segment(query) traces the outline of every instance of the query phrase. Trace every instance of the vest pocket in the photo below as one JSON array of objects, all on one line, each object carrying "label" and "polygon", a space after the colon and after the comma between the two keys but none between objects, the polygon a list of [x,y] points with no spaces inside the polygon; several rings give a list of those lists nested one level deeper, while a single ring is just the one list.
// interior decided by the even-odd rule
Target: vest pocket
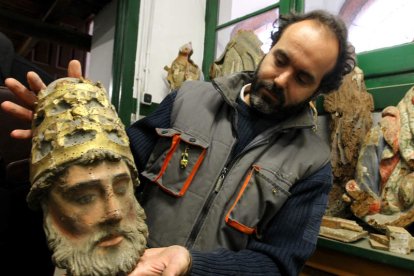
[{"label": "vest pocket", "polygon": [[207,144],[199,139],[185,133],[172,129],[155,129],[160,137],[150,157],[145,170],[142,174],[158,185],[161,189],[167,193],[177,197],[181,197],[186,193],[206,154]]},{"label": "vest pocket", "polygon": [[291,185],[278,174],[268,169],[262,168],[258,165],[253,165],[251,170],[247,175],[240,190],[226,215],[225,220],[227,224],[241,232],[247,234],[254,234],[261,235],[261,231],[267,224],[270,220],[277,212],[290,195],[289,189]]}]

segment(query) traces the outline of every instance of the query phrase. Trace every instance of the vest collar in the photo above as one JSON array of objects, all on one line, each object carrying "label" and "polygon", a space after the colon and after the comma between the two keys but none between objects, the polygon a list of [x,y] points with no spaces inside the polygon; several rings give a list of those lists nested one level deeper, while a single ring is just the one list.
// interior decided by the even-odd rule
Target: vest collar
[{"label": "vest collar", "polygon": [[[212,81],[214,85],[227,103],[235,108],[237,104],[236,101],[240,95],[242,90],[245,86],[253,81],[254,71],[244,71],[242,72],[233,74],[229,76],[220,77],[216,78]],[[283,121],[278,123],[277,129],[303,128],[316,127],[314,117],[313,111],[310,107],[306,107],[303,111],[294,116],[288,118]]]}]

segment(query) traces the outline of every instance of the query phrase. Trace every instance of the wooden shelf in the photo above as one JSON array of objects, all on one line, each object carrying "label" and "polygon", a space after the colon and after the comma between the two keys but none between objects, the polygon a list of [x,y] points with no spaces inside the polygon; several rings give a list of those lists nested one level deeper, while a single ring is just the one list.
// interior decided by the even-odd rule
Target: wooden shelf
[{"label": "wooden shelf", "polygon": [[320,237],[318,243],[316,251],[306,264],[300,276],[313,275],[367,275],[383,276],[395,275],[402,276],[414,275],[414,253],[408,255],[398,254],[371,248],[367,238],[351,243],[345,243],[325,238]]}]

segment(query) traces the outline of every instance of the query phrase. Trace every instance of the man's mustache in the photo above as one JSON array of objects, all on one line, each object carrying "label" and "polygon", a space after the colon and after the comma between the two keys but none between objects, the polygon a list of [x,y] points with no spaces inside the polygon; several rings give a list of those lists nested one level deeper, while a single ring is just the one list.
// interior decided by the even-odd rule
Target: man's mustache
[{"label": "man's mustache", "polygon": [[284,96],[283,89],[275,84],[270,82],[261,81],[259,85],[260,88],[260,86],[264,88],[272,94],[276,96],[282,105],[283,104],[284,104],[285,99]]}]

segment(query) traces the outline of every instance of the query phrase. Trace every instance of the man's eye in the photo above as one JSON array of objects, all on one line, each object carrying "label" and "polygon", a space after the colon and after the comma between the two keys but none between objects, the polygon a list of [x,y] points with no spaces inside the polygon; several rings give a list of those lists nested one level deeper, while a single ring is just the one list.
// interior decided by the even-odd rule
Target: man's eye
[{"label": "man's eye", "polygon": [[306,84],[306,80],[303,78],[299,76],[297,76],[296,79],[299,84]]},{"label": "man's eye", "polygon": [[310,83],[310,80],[308,76],[303,74],[298,74],[296,77],[296,79],[299,84],[306,85]]},{"label": "man's eye", "polygon": [[278,57],[280,58],[276,58],[276,65],[282,67],[282,66],[286,66],[287,64],[286,60],[282,58]]}]

